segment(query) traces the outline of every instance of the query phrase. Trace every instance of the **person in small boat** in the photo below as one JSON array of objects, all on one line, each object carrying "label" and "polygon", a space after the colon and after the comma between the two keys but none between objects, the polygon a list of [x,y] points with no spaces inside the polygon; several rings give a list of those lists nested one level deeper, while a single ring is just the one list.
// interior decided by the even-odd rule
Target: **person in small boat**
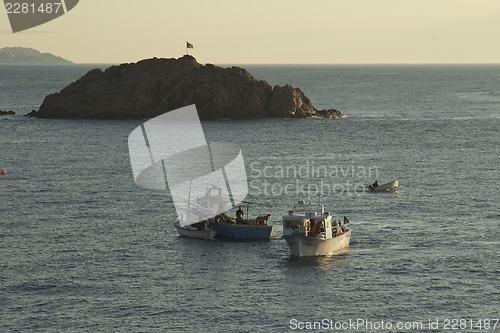
[{"label": "person in small boat", "polygon": [[239,206],[239,208],[236,213],[236,220],[238,221],[242,221],[243,219],[244,213],[242,209],[241,210],[241,206]]},{"label": "person in small boat", "polygon": [[375,188],[379,186],[378,181],[379,180],[375,180],[375,181],[372,185],[373,188]]}]

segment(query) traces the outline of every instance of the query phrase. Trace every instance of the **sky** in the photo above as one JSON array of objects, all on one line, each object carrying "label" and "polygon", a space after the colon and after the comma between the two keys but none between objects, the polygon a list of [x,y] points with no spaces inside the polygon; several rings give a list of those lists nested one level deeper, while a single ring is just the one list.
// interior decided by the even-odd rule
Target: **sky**
[{"label": "sky", "polygon": [[189,0],[179,1],[155,0],[81,0],[76,7],[61,17],[23,32],[12,33],[6,12],[0,13],[0,48],[18,46],[34,48],[42,52],[49,52],[77,63],[125,63],[153,57],[177,58],[186,53],[186,40],[194,45],[194,49],[188,51],[201,63],[228,64],[330,64],[423,63],[500,63],[500,0],[263,0],[242,1],[236,0]]}]

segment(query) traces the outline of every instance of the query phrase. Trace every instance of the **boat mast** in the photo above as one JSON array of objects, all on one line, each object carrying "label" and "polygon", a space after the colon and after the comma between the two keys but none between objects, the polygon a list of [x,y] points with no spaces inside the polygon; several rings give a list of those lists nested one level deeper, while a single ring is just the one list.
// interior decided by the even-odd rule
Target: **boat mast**
[{"label": "boat mast", "polygon": [[191,188],[192,180],[190,180],[189,184],[188,201],[187,213],[185,214],[187,214],[186,218],[186,222],[189,222],[189,213],[191,202],[190,203],[191,192]]}]

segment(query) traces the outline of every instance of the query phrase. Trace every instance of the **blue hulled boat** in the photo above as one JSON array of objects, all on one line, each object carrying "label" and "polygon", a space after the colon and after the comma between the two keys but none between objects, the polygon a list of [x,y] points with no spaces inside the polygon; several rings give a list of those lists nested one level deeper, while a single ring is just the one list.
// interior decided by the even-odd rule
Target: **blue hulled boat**
[{"label": "blue hulled boat", "polygon": [[244,220],[238,223],[226,221],[222,222],[217,222],[216,227],[218,237],[236,240],[269,240],[271,237],[272,227],[271,225],[263,224],[252,223],[253,220]]},{"label": "blue hulled boat", "polygon": [[[236,217],[231,217],[225,214],[221,214],[215,217],[215,222],[217,233],[217,237],[236,240],[269,240],[272,236],[272,226],[268,224],[269,214],[252,219],[243,219],[244,213],[240,206],[237,212],[236,210]],[[248,216],[250,202],[246,201],[242,202],[247,204],[247,209],[246,216]]]}]

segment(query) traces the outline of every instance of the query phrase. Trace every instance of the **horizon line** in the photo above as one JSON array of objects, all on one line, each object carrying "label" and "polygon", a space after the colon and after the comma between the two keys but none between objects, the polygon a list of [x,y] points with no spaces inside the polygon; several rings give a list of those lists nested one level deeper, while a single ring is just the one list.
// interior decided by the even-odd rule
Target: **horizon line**
[{"label": "horizon line", "polygon": [[[203,65],[210,64],[218,66],[293,66],[332,66],[355,65],[366,66],[389,65],[412,65],[416,66],[421,65],[500,65],[500,62],[400,62],[402,63],[394,62],[388,62],[344,63],[243,63],[217,63],[205,62],[199,64]],[[68,66],[75,65],[112,65],[131,64],[146,60],[157,58],[158,59],[180,59],[178,58],[154,57],[150,58],[146,58],[128,62],[74,62],[70,61],[70,63],[0,63],[0,65],[64,65]]]},{"label": "horizon line", "polygon": [[[350,63],[243,63],[245,62],[239,63],[216,63],[206,62],[204,63],[199,63],[203,65],[210,64],[220,66],[224,66],[257,65],[271,66],[282,65],[286,66],[291,65],[295,65],[299,66],[304,65],[310,66],[321,65],[500,65],[500,62],[403,62],[399,63],[395,62],[382,62]],[[74,62],[71,64],[65,64],[68,65],[101,65],[105,64],[110,65],[118,65],[122,64],[135,63],[141,61],[155,58],[160,59],[179,59],[177,58],[154,57],[152,58],[146,58],[134,61],[126,62]]]}]

